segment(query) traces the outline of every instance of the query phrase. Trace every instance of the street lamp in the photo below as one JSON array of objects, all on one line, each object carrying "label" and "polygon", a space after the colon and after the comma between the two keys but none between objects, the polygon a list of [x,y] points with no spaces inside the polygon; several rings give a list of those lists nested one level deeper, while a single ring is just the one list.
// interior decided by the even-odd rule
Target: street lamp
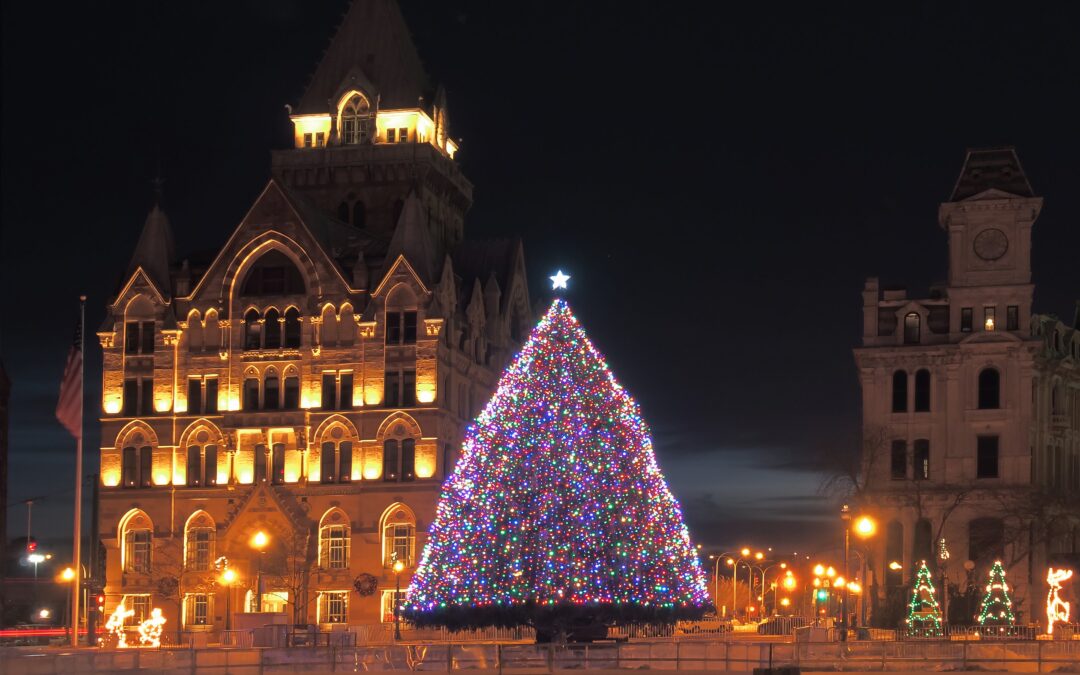
[{"label": "street lamp", "polygon": [[236,571],[226,567],[222,573],[219,581],[226,587],[226,631],[231,630],[231,598],[233,585],[237,578]]},{"label": "street lamp", "polygon": [[257,561],[256,590],[256,611],[261,613],[262,609],[263,580],[262,578],[263,558],[265,553],[265,549],[269,542],[269,536],[264,532],[260,530],[251,539],[250,546],[258,552]]},{"label": "street lamp", "polygon": [[396,582],[394,600],[394,637],[395,641],[401,641],[400,622],[400,575],[406,565],[399,559],[396,550],[391,557],[393,563],[392,568],[395,574]]},{"label": "street lamp", "polygon": [[[848,504],[843,504],[840,516],[844,524],[844,578],[850,578],[849,560],[850,554],[850,536],[853,528],[856,535],[863,539],[870,538],[876,531],[876,522],[868,516],[856,517],[853,523],[851,510]],[[846,641],[848,633],[850,589],[844,584],[844,592],[842,598],[842,608],[840,641]]]},{"label": "street lamp", "polygon": [[719,603],[719,568],[721,561],[727,559],[727,564],[731,565],[732,563],[731,559],[726,557],[730,555],[730,552],[725,552],[719,555],[710,555],[709,560],[715,560],[714,567],[714,598],[717,603]]}]

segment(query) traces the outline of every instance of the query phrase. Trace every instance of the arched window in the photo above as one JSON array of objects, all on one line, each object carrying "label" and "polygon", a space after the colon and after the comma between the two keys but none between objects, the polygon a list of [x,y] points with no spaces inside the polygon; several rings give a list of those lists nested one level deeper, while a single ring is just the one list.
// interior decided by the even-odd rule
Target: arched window
[{"label": "arched window", "polygon": [[284,326],[284,347],[295,349],[301,347],[301,323],[299,310],[295,307],[290,307],[285,311]]},{"label": "arched window", "polygon": [[217,458],[218,448],[216,435],[204,428],[201,428],[187,435],[186,478],[186,483],[188,487],[213,486],[217,484],[218,459]]},{"label": "arched window", "polygon": [[121,450],[121,486],[127,488],[143,488],[152,486],[153,450],[152,441],[147,433],[140,429],[136,429],[127,435]]},{"label": "arched window", "polygon": [[970,521],[968,526],[969,548],[968,558],[980,566],[989,565],[1004,555],[1004,527],[1002,519],[990,517],[980,517]]},{"label": "arched window", "polygon": [[352,95],[342,108],[341,116],[342,126],[342,140],[344,144],[353,145],[369,142],[371,135],[372,118],[369,101],[363,96],[357,93]]},{"label": "arched window", "polygon": [[188,352],[195,353],[201,352],[204,348],[204,330],[202,321],[198,310],[192,310],[189,314],[187,320],[187,326],[184,332],[187,342]]},{"label": "arched window", "polygon": [[395,561],[401,561],[407,567],[413,566],[415,559],[415,518],[409,509],[399,504],[391,506],[383,515],[382,540],[383,561],[384,567],[390,568]]},{"label": "arched window", "polygon": [[[885,577],[887,586],[894,587],[903,585],[903,539],[904,535],[902,523],[894,520],[888,523],[886,529],[885,546]],[[891,563],[898,563],[898,568],[894,569]]]},{"label": "arched window", "polygon": [[216,528],[213,519],[204,511],[198,511],[189,518],[185,527],[185,569],[192,571],[205,571],[209,570],[215,558]]},{"label": "arched window", "polygon": [[282,341],[282,323],[278,310],[274,308],[269,308],[265,314],[264,329],[264,347],[268,349],[277,349],[281,347]]},{"label": "arched window", "polygon": [[907,412],[908,388],[908,377],[906,371],[902,370],[894,371],[892,385],[892,413]]},{"label": "arched window", "polygon": [[324,307],[321,315],[320,338],[320,344],[327,346],[336,346],[338,341],[338,316],[332,304],[328,303]]},{"label": "arched window", "polygon": [[996,409],[1000,407],[1000,374],[995,368],[989,367],[982,370],[978,376],[978,409]]},{"label": "arched window", "polygon": [[921,561],[925,560],[929,562],[932,562],[933,540],[932,526],[930,521],[926,518],[922,518],[917,521],[915,525],[913,547],[913,565],[917,565]]},{"label": "arched window", "polygon": [[332,509],[324,515],[320,524],[319,541],[319,565],[325,569],[345,569],[349,568],[350,552],[350,528],[348,520],[339,509]]},{"label": "arched window", "polygon": [[931,403],[931,378],[929,370],[925,369],[919,369],[915,375],[914,412],[929,412]]},{"label": "arched window", "polygon": [[366,227],[366,207],[364,201],[355,201],[352,205],[352,215],[351,222],[354,227],[362,229]]},{"label": "arched window", "polygon": [[346,201],[342,201],[339,205],[337,209],[337,219],[343,222],[348,223],[350,219],[349,209],[349,205]]},{"label": "arched window", "polygon": [[262,325],[260,313],[256,309],[252,308],[247,311],[244,316],[244,328],[245,332],[244,347],[245,350],[256,350],[261,349],[262,343]]},{"label": "arched window", "polygon": [[411,481],[415,480],[415,440],[411,438],[402,439],[401,446],[401,481]]},{"label": "arched window", "polygon": [[221,331],[216,310],[209,310],[206,314],[203,324],[203,342],[205,350],[213,352],[220,350],[221,336]]},{"label": "arched window", "polygon": [[333,434],[342,432],[340,428],[336,428],[331,431],[328,439],[321,444],[321,464],[320,479],[321,483],[347,482],[351,481],[352,473],[352,463],[353,443],[348,440],[335,439]]},{"label": "arched window", "polygon": [[284,483],[285,479],[285,444],[281,443],[275,443],[271,446],[270,467],[271,472],[270,479],[271,483],[275,485],[280,485]]},{"label": "arched window", "polygon": [[152,523],[148,516],[140,510],[136,509],[127,513],[120,521],[120,529],[122,568],[125,573],[150,574],[152,561]]},{"label": "arched window", "polygon": [[271,296],[300,295],[306,293],[306,288],[303,277],[293,261],[281,251],[275,249],[265,253],[256,261],[249,271],[242,286],[241,295],[248,297]]},{"label": "arched window", "polygon": [[245,376],[243,390],[242,410],[247,411],[254,411],[259,409],[260,393],[260,383],[257,374],[253,372],[249,372]]},{"label": "arched window", "polygon": [[300,383],[299,378],[295,370],[288,370],[285,376],[283,394],[283,401],[282,408],[288,410],[295,410],[299,408],[300,400]]},{"label": "arched window", "polygon": [[920,341],[920,315],[914,312],[910,312],[905,315],[904,320],[904,344],[918,344]]}]

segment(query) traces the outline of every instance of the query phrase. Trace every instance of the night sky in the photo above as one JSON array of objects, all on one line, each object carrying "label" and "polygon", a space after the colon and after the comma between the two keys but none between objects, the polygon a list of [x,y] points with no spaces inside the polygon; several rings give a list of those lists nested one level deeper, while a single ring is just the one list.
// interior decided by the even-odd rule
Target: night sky
[{"label": "night sky", "polygon": [[[451,2],[404,2],[403,9],[428,72],[448,89],[452,135],[464,139],[459,161],[476,188],[466,236],[523,236],[534,304],[543,307],[550,296],[547,278],[558,266],[572,275],[569,302],[653,427],[659,460],[685,510],[694,538],[713,548],[746,543],[789,550],[823,547],[840,535],[820,490],[822,457],[855,452],[860,396],[851,351],[861,336],[861,286],[869,274],[919,295],[946,275],[946,240],[936,221],[937,204],[948,197],[968,146],[1014,145],[1045,208],[1033,231],[1036,309],[1069,318],[1080,292],[1080,130],[1078,10],[1062,5],[906,3],[835,6],[819,3]],[[219,248],[269,179],[269,149],[288,145],[291,129],[283,106],[298,99],[346,5],[343,1],[254,0],[224,3],[3,3],[3,191],[0,353],[13,381],[9,502],[45,496],[35,507],[36,535],[58,543],[70,526],[73,442],[53,419],[53,407],[82,292],[88,294],[87,472],[97,467],[100,353],[94,334],[124,271],[152,199],[151,180],[161,166],[165,203],[181,254]],[[25,508],[9,508],[10,536],[25,534]]]}]

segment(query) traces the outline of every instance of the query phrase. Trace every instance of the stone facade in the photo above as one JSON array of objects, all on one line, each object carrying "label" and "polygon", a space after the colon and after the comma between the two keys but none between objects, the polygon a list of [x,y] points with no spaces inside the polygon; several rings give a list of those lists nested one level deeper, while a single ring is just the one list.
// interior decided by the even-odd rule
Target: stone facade
[{"label": "stone facade", "polygon": [[[111,303],[98,336],[103,350],[100,530],[106,554],[106,613],[123,601],[137,622],[152,606],[163,609],[170,630],[221,630],[232,613],[255,610],[285,612],[290,623],[336,626],[377,623],[391,618],[395,583],[407,587],[432,520],[442,480],[452,469],[465,427],[494,390],[499,374],[533,324],[520,241],[464,240],[462,218],[471,201],[471,187],[451,158],[456,146],[447,134],[444,94],[398,101],[408,92],[429,90],[398,8],[388,0],[354,2],[293,117],[296,147],[274,153],[274,177],[212,261],[180,260],[173,255],[170,223],[158,205],[148,217],[122,288]],[[306,131],[316,118],[328,124],[318,136]],[[405,564],[399,580],[391,567],[395,559]],[[258,532],[269,538],[261,551],[254,543]],[[310,91],[325,84],[336,94]]]},{"label": "stone facade", "polygon": [[[1080,314],[1068,325],[1048,315],[1032,314],[1031,231],[1043,203],[1033,192],[1013,149],[970,150],[950,200],[939,207],[939,223],[949,237],[949,280],[924,298],[910,298],[905,290],[882,288],[876,278],[868,279],[863,294],[863,342],[854,352],[862,389],[864,444],[862,498],[882,523],[869,555],[880,598],[910,582],[914,568],[923,558],[962,590],[972,581],[981,590],[990,564],[999,559],[1005,563],[1023,621],[1039,621],[1047,564],[1080,563],[1080,510],[1076,499],[1080,478]],[[942,539],[950,557],[940,566]],[[900,571],[888,568],[893,561],[902,564]]]}]

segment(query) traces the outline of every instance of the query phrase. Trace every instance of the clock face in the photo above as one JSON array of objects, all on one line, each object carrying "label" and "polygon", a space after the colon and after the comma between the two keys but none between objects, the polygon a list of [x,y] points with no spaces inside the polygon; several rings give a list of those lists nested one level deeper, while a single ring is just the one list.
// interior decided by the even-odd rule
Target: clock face
[{"label": "clock face", "polygon": [[998,229],[991,228],[983,231],[978,234],[975,239],[973,248],[977,256],[984,260],[991,261],[999,259],[1005,254],[1008,249],[1008,239],[1004,232]]}]

